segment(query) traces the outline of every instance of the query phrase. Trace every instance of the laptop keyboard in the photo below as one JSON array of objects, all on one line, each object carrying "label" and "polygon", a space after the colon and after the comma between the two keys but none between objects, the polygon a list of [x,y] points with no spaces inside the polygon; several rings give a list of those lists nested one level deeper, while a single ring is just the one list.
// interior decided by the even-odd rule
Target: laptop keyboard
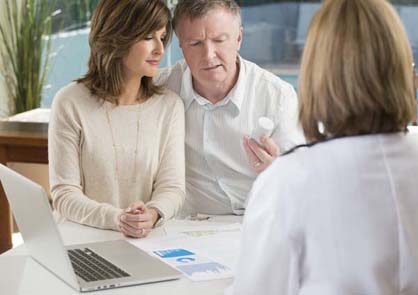
[{"label": "laptop keyboard", "polygon": [[90,249],[85,248],[83,249],[76,249],[68,250],[69,257],[73,267],[76,275],[80,277],[87,282],[119,278],[131,276]]}]

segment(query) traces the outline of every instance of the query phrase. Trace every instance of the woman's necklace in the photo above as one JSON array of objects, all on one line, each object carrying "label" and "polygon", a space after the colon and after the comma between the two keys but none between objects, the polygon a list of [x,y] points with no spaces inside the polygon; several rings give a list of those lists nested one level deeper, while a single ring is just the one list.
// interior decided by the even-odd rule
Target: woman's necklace
[{"label": "woman's necklace", "polygon": [[[119,183],[120,177],[120,173],[119,162],[116,143],[110,117],[109,108],[108,106],[105,107],[106,111],[106,115],[111,135],[112,145],[114,154],[115,166],[115,173],[117,182]],[[138,148],[139,142],[140,114],[140,104],[138,104],[137,111],[136,133],[136,143],[134,153],[134,173],[132,178],[132,182],[135,183],[137,182],[137,165],[138,167],[137,160]]]}]

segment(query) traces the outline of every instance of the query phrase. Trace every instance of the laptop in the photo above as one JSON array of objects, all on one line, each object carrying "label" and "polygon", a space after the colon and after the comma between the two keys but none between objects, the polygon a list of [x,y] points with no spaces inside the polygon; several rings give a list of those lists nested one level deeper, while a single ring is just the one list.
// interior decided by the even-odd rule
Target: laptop
[{"label": "laptop", "polygon": [[68,246],[64,246],[63,241],[53,217],[46,193],[42,187],[1,164],[0,166],[0,179],[25,243],[26,248],[33,259],[79,292],[108,289],[118,287],[177,279],[181,277],[181,273],[156,258],[137,248],[124,240],[119,240]]}]

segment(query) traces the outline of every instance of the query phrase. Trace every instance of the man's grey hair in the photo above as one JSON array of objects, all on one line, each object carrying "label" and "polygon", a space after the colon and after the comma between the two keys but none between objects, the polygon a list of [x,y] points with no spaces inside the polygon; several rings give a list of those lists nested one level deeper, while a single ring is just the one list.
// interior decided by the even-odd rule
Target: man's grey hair
[{"label": "man's grey hair", "polygon": [[210,12],[221,7],[238,18],[239,24],[241,27],[241,14],[239,5],[233,0],[179,0],[174,12],[172,24],[175,31],[181,18],[185,17],[192,20],[196,18],[202,17],[206,15]]}]

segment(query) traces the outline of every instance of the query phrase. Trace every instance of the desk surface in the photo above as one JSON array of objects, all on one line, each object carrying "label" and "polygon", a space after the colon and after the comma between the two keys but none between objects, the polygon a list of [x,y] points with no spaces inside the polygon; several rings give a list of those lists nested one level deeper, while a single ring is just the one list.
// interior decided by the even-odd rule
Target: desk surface
[{"label": "desk surface", "polygon": [[[54,294],[66,295],[79,293],[74,290],[36,262],[27,256],[26,248],[23,245],[9,251],[0,256],[0,287],[1,293],[10,295],[17,294],[21,295],[25,294],[40,294],[45,295]],[[202,282],[194,282],[183,276],[181,279],[173,281],[156,283],[86,293],[89,294],[110,294],[118,295],[127,294],[144,295],[148,294],[152,295],[173,294],[186,295],[190,294],[207,295],[211,295],[224,294],[225,288],[231,284],[232,279],[215,280]],[[119,232],[100,230],[68,222],[63,222],[59,226],[65,245],[120,239],[124,237]],[[220,226],[240,221],[242,218],[235,216],[214,217],[209,224],[219,224]],[[165,236],[165,232],[164,228],[159,228],[154,230],[147,239],[151,239]],[[172,224],[183,222],[185,221],[168,221]]]},{"label": "desk surface", "polygon": [[48,130],[48,123],[30,122],[1,121],[0,122],[0,143],[10,145],[20,144],[21,145],[26,145],[47,146],[48,140],[47,136]]}]

